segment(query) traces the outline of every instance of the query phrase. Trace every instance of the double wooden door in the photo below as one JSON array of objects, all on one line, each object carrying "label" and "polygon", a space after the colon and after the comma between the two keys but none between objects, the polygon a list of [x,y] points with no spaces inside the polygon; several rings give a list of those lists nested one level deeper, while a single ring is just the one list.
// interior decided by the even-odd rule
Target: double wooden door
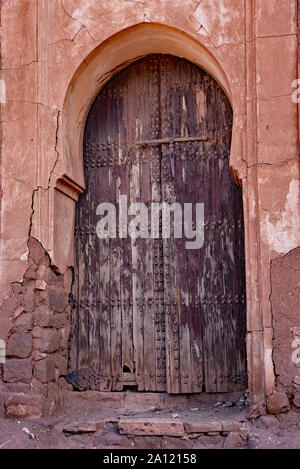
[{"label": "double wooden door", "polygon": [[[97,97],[89,113],[84,134],[84,159],[86,190],[81,196],[76,206],[75,251],[76,262],[71,303],[72,325],[68,379],[78,389],[94,389],[104,391],[120,391],[130,385],[141,391],[156,391],[173,393],[228,392],[245,389],[247,380],[245,339],[246,333],[243,211],[241,190],[232,180],[229,165],[232,119],[231,107],[222,89],[207,73],[186,60],[164,55],[152,55],[142,59],[125,68],[109,81]],[[151,237],[151,217],[147,232],[135,239],[121,235],[123,228],[119,222],[119,202],[125,194],[129,204],[144,203],[150,213],[152,203],[204,204],[204,245],[199,249],[186,249],[186,238],[174,238],[173,229],[169,238],[163,238],[160,221],[158,238]],[[100,240],[97,234],[97,205],[109,201],[116,209],[116,236]]]}]

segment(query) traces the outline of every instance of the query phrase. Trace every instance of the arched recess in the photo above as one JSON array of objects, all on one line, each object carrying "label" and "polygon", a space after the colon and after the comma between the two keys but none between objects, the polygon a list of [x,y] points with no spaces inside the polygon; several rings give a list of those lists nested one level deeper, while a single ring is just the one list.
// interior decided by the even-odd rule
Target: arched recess
[{"label": "arched recess", "polygon": [[[185,59],[163,54],[151,54],[136,61],[116,74],[101,90],[90,110],[84,132],[84,161],[86,189],[76,205],[74,284],[72,288],[71,337],[69,348],[69,379],[75,387],[105,391],[122,391],[128,382],[140,391],[166,392],[170,394],[232,392],[246,390],[246,353],[244,238],[242,192],[233,181],[228,168],[232,122],[232,109],[224,92],[209,74]],[[195,247],[196,251],[177,235],[155,239],[149,234],[151,215],[155,214],[151,203],[175,203],[186,211],[186,203],[200,203],[204,203],[205,223],[205,248]],[[146,233],[142,222],[142,237],[133,242],[130,233],[123,235],[127,221],[117,222],[115,240],[98,239],[100,221],[99,204],[110,201],[119,213],[121,197],[130,203],[142,203],[147,212]],[[176,231],[181,224],[176,208]],[[159,223],[163,234],[163,215]]]},{"label": "arched recess", "polygon": [[[85,122],[90,108],[99,91],[112,76],[127,65],[148,54],[163,53],[185,58],[207,71],[219,84],[223,89],[230,101],[235,115],[236,104],[233,100],[233,96],[230,84],[223,69],[211,52],[192,37],[181,31],[161,24],[143,23],[118,33],[99,45],[82,63],[75,73],[69,85],[62,110],[61,159],[55,170],[56,178],[50,201],[51,219],[49,238],[50,255],[53,263],[59,271],[64,272],[66,268],[74,265],[74,227],[75,203],[85,186],[84,180],[82,147]],[[248,359],[249,387],[254,407],[258,408],[263,412],[265,397],[264,342],[261,333],[255,342],[250,338],[248,342]],[[242,160],[241,139],[238,119],[233,119],[230,165],[233,176],[238,183],[245,178],[245,167]],[[246,263],[253,271],[258,260],[251,260],[255,252],[255,229],[249,225],[246,215]],[[255,324],[260,311],[256,299],[249,295],[252,280],[247,274],[247,295],[251,300],[247,307],[247,317],[248,325]],[[245,186],[244,197],[244,206],[248,204],[247,194],[249,190]]]}]

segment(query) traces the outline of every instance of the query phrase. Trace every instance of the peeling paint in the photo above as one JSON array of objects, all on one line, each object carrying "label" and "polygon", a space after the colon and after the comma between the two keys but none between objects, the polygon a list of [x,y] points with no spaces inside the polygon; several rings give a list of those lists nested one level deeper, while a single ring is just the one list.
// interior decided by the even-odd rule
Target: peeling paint
[{"label": "peeling paint", "polygon": [[290,184],[289,192],[287,198],[284,211],[278,212],[278,220],[275,222],[270,221],[270,217],[274,218],[276,214],[264,213],[262,215],[263,219],[261,224],[262,236],[263,241],[268,244],[271,250],[281,254],[287,253],[298,246],[300,242],[299,227],[300,227],[299,220],[299,180],[293,180]]},{"label": "peeling paint", "polygon": [[28,249],[20,256],[20,260],[23,261],[27,261],[28,259],[28,253],[29,255]]},{"label": "peeling paint", "polygon": [[250,199],[249,207],[250,211],[250,217],[253,219],[257,218],[256,217],[256,203],[255,199]]},{"label": "peeling paint", "polygon": [[0,102],[1,104],[5,104],[6,102],[6,85],[4,80],[2,79],[0,79]]}]

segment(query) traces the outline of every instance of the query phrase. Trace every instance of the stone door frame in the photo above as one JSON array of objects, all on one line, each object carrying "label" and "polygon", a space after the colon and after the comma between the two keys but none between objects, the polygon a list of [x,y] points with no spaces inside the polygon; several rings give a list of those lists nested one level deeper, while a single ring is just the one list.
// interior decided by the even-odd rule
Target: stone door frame
[{"label": "stone door frame", "polygon": [[[272,355],[272,341],[273,333],[270,306],[268,299],[269,293],[261,279],[265,280],[269,273],[269,265],[265,266],[262,260],[264,256],[261,236],[259,230],[258,213],[259,207],[257,165],[247,166],[245,153],[257,154],[253,125],[248,126],[245,117],[255,123],[251,104],[247,106],[247,98],[243,92],[230,83],[223,69],[215,57],[199,42],[182,31],[161,24],[143,23],[116,34],[96,48],[82,63],[74,75],[69,85],[60,119],[60,130],[57,143],[57,151],[61,157],[60,163],[55,169],[55,178],[50,193],[49,213],[40,213],[40,223],[33,223],[33,235],[49,248],[49,252],[54,266],[62,273],[69,267],[74,265],[73,253],[74,241],[74,224],[75,204],[79,195],[85,188],[84,180],[82,143],[85,123],[88,112],[95,98],[105,83],[117,72],[132,62],[149,54],[164,53],[185,58],[207,71],[221,86],[230,100],[234,114],[230,160],[231,171],[236,182],[242,186],[244,207],[247,309],[247,352],[249,389],[253,414],[264,413],[266,396],[274,392],[275,382]],[[249,65],[248,74],[248,83],[254,83],[254,73]],[[42,217],[46,217],[51,223],[43,222]],[[39,197],[47,197],[42,192]],[[43,205],[43,199],[38,202]]]}]

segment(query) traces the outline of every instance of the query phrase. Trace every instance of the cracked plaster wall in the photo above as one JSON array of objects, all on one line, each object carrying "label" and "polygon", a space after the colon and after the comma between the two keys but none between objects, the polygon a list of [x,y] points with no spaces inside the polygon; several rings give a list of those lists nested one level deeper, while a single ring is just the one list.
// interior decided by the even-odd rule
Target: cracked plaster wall
[{"label": "cracked plaster wall", "polygon": [[[297,41],[296,0],[269,0],[219,0],[215,3],[208,0],[64,0],[8,0],[1,3],[1,192],[0,301],[12,294],[12,282],[21,282],[28,267],[28,242],[30,235],[40,241],[62,274],[72,263],[72,232],[74,221],[74,203],[83,186],[80,158],[67,124],[70,119],[70,109],[76,113],[75,123],[82,131],[84,123],[79,95],[75,93],[77,77],[88,69],[97,50],[113,39],[109,39],[121,31],[139,24],[162,24],[184,33],[204,47],[218,63],[228,85],[224,85],[234,110],[234,123],[231,162],[232,171],[236,180],[243,185],[246,229],[247,296],[248,310],[248,363],[251,380],[250,388],[258,409],[262,409],[263,393],[273,393],[275,381],[273,361],[273,328],[270,299],[270,263],[300,245],[298,225],[299,205],[297,184],[299,180],[298,142],[299,137],[297,106],[291,101],[291,83],[297,76]],[[7,314],[0,313],[0,338],[5,340],[12,326]],[[178,55],[182,55],[186,40],[187,55],[193,59],[194,49],[184,36],[179,36]],[[145,28],[143,34],[154,51],[158,47],[153,37]],[[100,71],[86,75],[86,79],[94,82],[96,91]],[[111,57],[117,64],[120,46],[116,45]],[[160,41],[161,52],[168,52],[166,43]],[[110,70],[109,58],[101,66]],[[67,96],[72,102],[73,108],[66,107]],[[83,104],[89,103],[92,95],[87,95]]]}]

